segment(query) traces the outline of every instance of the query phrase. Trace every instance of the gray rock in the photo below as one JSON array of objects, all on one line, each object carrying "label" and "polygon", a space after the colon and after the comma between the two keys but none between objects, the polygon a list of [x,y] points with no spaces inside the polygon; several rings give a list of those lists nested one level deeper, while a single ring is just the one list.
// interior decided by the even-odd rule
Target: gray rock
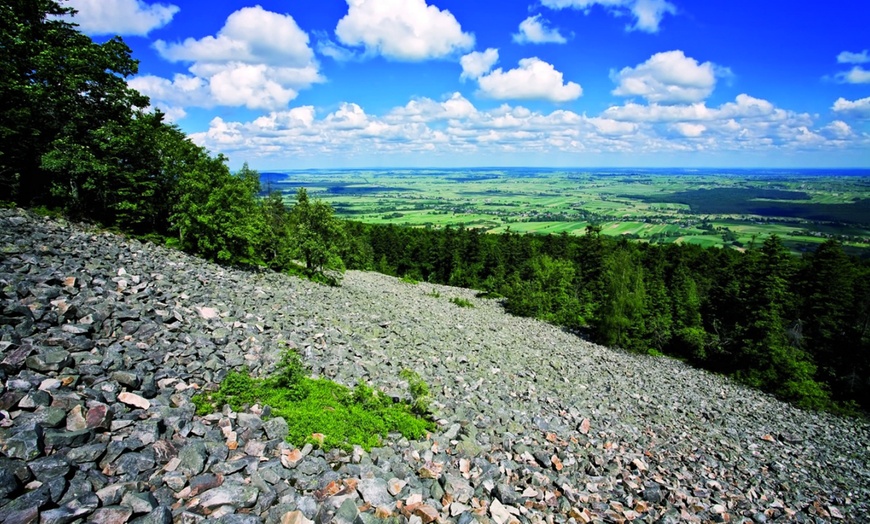
[{"label": "gray rock", "polygon": [[455,501],[462,503],[467,503],[474,495],[474,490],[468,481],[460,476],[451,474],[447,474],[441,477],[441,480],[444,492],[452,496]]},{"label": "gray rock", "polygon": [[357,486],[357,490],[364,501],[375,507],[379,506],[392,504],[395,502],[393,496],[389,494],[387,482],[381,478],[376,477],[370,479],[366,478],[360,479]]},{"label": "gray rock", "polygon": [[248,413],[237,413],[237,423],[240,428],[248,428],[254,430],[259,430],[263,428],[263,422],[260,416]]},{"label": "gray rock", "polygon": [[94,511],[89,518],[90,522],[94,524],[126,524],[132,515],[132,509],[128,507],[118,506],[104,506]]},{"label": "gray rock", "polygon": [[142,382],[142,378],[138,374],[126,371],[115,371],[110,376],[111,379],[128,388],[131,390],[137,390],[140,386]]},{"label": "gray rock", "polygon": [[44,436],[45,445],[54,449],[65,447],[81,446],[89,442],[93,436],[93,431],[89,429],[76,431],[54,430],[46,430]]},{"label": "gray rock", "polygon": [[154,496],[150,493],[132,492],[128,492],[123,495],[121,502],[121,505],[132,509],[134,515],[141,515],[150,513],[154,508],[158,506],[158,503]]},{"label": "gray rock", "polygon": [[66,458],[70,463],[79,464],[98,461],[103,454],[107,450],[107,445],[102,443],[95,443],[70,449],[66,454]]},{"label": "gray rock", "polygon": [[284,418],[280,417],[277,417],[270,419],[263,423],[263,427],[269,439],[276,440],[284,440],[287,436],[289,432],[288,425]]},{"label": "gray rock", "polygon": [[238,508],[245,508],[252,507],[256,502],[259,492],[256,488],[252,486],[232,483],[225,483],[222,486],[208,490],[201,494],[199,498],[199,506],[206,508],[214,508],[219,506],[228,505]]},{"label": "gray rock", "polygon": [[172,513],[169,507],[163,506],[157,506],[150,511],[147,515],[133,520],[132,522],[139,524],[172,524],[173,520]]},{"label": "gray rock", "polygon": [[61,477],[65,477],[70,471],[70,464],[66,459],[53,455],[54,456],[42,457],[31,461],[27,464],[31,471],[37,479],[42,482],[46,482],[52,478]]},{"label": "gray rock", "polygon": [[663,492],[658,484],[652,484],[645,488],[642,495],[645,500],[653,504],[658,504],[662,502],[665,498]]},{"label": "gray rock", "polygon": [[180,462],[176,470],[177,471],[189,477],[197,475],[203,471],[205,467],[205,462],[208,456],[206,450],[205,444],[201,441],[197,441],[186,444],[179,452],[178,457]]},{"label": "gray rock", "polygon": [[60,350],[44,350],[39,353],[28,356],[25,361],[26,366],[34,371],[43,372],[58,371],[73,364],[73,361],[68,351]]},{"label": "gray rock", "polygon": [[41,426],[36,425],[32,430],[23,430],[6,439],[2,449],[4,454],[10,458],[26,460],[32,460],[42,455],[44,448],[44,435]]},{"label": "gray rock", "polygon": [[92,492],[57,508],[41,512],[40,519],[40,524],[66,524],[90,514],[99,506],[99,500]]}]

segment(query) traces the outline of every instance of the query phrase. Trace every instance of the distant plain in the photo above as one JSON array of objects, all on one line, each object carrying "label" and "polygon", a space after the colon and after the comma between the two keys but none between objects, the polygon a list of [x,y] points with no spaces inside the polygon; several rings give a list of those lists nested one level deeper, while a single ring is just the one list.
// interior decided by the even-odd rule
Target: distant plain
[{"label": "distant plain", "polygon": [[437,228],[448,226],[478,228],[494,233],[506,232],[581,235],[591,223],[600,227],[603,234],[652,243],[686,243],[742,249],[775,233],[795,252],[808,251],[828,238],[838,238],[850,253],[870,257],[870,171],[860,170],[586,169],[480,168],[458,169],[305,170],[261,173],[263,191],[280,190],[289,202],[299,187],[305,187],[310,195],[330,203],[342,218],[371,223]]}]

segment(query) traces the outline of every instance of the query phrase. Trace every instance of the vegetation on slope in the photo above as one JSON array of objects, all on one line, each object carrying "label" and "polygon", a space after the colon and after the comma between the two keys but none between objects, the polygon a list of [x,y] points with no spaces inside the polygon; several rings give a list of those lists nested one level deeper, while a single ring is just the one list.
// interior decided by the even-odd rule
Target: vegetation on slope
[{"label": "vegetation on slope", "polygon": [[428,418],[428,386],[413,372],[406,371],[403,376],[409,383],[412,402],[396,402],[363,383],[358,384],[353,390],[329,380],[311,378],[306,375],[299,355],[288,349],[283,356],[276,374],[268,378],[258,379],[240,372],[230,372],[215,392],[198,395],[194,400],[200,414],[206,414],[226,404],[238,412],[256,404],[269,406],[271,416],[284,418],[288,425],[288,441],[300,447],[307,443],[328,449],[339,448],[349,450],[356,444],[368,450],[381,444],[381,439],[391,432],[397,432],[410,439],[419,439],[434,429],[434,425]]}]

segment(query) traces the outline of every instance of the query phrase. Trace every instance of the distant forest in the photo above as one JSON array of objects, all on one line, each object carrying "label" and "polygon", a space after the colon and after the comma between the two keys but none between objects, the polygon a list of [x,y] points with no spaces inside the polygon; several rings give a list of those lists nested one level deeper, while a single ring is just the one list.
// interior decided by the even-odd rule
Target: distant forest
[{"label": "distant forest", "polygon": [[[488,235],[473,229],[414,229],[339,221],[331,207],[299,190],[294,205],[288,208],[279,193],[261,197],[259,175],[246,166],[232,174],[223,156],[214,157],[149,108],[149,99],[129,88],[124,78],[137,73],[137,63],[120,37],[98,45],[58,16],[72,12],[53,0],[9,0],[0,5],[0,163],[0,196],[5,203],[97,222],[105,227],[173,246],[224,264],[268,268],[333,283],[342,268],[369,269],[410,279],[469,287],[503,298],[507,311],[552,322],[602,343],[635,351],[669,354],[733,377],[809,408],[870,409],[870,263],[846,256],[838,243],[830,241],[802,257],[792,256],[775,235],[744,251],[683,245],[654,246],[603,237],[594,225],[581,236]],[[0,329],[3,339],[15,334]]]}]

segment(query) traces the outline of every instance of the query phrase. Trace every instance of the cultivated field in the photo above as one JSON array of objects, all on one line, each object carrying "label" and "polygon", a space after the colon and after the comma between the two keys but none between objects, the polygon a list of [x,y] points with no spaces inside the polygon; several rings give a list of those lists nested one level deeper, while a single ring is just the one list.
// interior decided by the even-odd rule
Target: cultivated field
[{"label": "cultivated field", "polygon": [[262,173],[264,190],[281,190],[289,201],[298,187],[305,187],[312,196],[329,202],[341,217],[367,222],[439,228],[448,225],[481,228],[492,233],[507,232],[583,235],[589,224],[599,225],[604,234],[655,243],[687,242],[708,246],[727,246],[739,249],[776,232],[793,251],[804,251],[832,236],[841,240],[850,252],[870,257],[870,172],[839,170],[754,171],[746,170],[581,170],[532,169],[461,169],[409,170],[315,170]]}]

